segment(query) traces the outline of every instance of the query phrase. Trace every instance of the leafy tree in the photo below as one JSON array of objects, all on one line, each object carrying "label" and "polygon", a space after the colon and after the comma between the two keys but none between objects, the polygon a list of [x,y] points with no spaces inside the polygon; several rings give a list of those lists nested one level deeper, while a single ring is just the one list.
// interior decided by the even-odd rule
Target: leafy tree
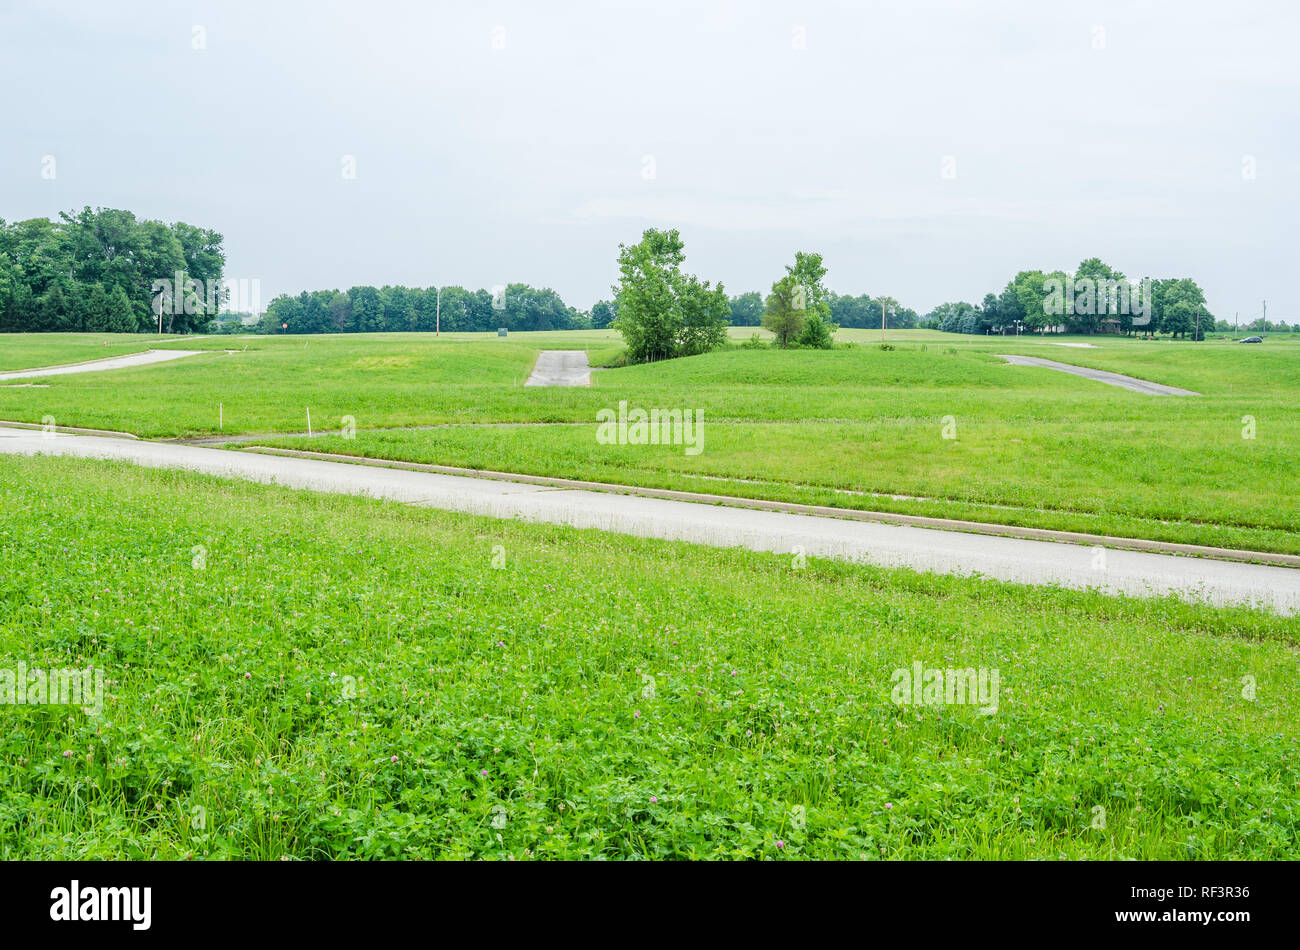
[{"label": "leafy tree", "polygon": [[140,328],[130,301],[124,289],[119,284],[109,293],[107,314],[108,328],[110,332],[119,333],[137,332]]},{"label": "leafy tree", "polygon": [[102,283],[97,281],[89,286],[89,290],[85,295],[83,306],[83,330],[91,332],[107,332],[111,331],[110,320],[110,305],[109,296]]},{"label": "leafy tree", "polygon": [[1120,299],[1117,283],[1125,279],[1123,273],[1110,267],[1094,256],[1081,262],[1074,276],[1074,304],[1066,314],[1066,326],[1072,332],[1091,334],[1096,332],[1105,320],[1118,319],[1123,327],[1125,314],[1120,314]]},{"label": "leafy tree", "polygon": [[1153,322],[1160,330],[1176,337],[1197,333],[1198,324],[1202,332],[1212,324],[1214,318],[1207,309],[1203,292],[1193,279],[1188,278],[1157,280],[1154,285]]},{"label": "leafy tree", "polygon": [[899,315],[903,309],[897,300],[889,296],[873,299],[872,304],[876,322],[872,323],[873,327],[879,325],[879,316],[883,310],[885,317],[885,324],[887,328],[896,328],[902,326],[906,321],[900,320]]},{"label": "leafy tree", "polygon": [[1024,324],[1025,318],[1024,306],[1016,289],[1015,280],[1008,282],[998,298],[998,312],[1004,326],[1013,328],[1018,324]]},{"label": "leafy tree", "polygon": [[349,289],[348,296],[351,302],[351,319],[348,329],[353,332],[381,332],[384,328],[382,304],[378,290],[372,286],[357,286]]},{"label": "leafy tree", "polygon": [[824,318],[830,318],[829,293],[823,283],[827,270],[819,253],[796,251],[794,265],[786,265],[787,275],[795,279],[796,283],[804,292],[804,310],[817,313]]},{"label": "leafy tree", "polygon": [[833,332],[838,329],[836,325],[825,320],[819,312],[813,311],[808,314],[807,319],[799,335],[797,342],[803,347],[819,349],[831,349],[833,345]]},{"label": "leafy tree", "polygon": [[511,330],[526,331],[541,331],[569,329],[573,323],[570,310],[556,292],[550,288],[537,289],[522,283],[513,283],[506,286],[502,301],[504,307],[496,312],[504,319],[500,324]]},{"label": "leafy tree", "polygon": [[306,333],[319,333],[328,332],[334,328],[329,303],[334,291],[327,291],[309,294],[305,292],[299,295],[301,332]]},{"label": "leafy tree", "polygon": [[944,332],[975,333],[983,332],[982,314],[978,308],[967,302],[947,302],[939,305],[928,315],[928,319],[935,322],[935,328]]},{"label": "leafy tree", "polygon": [[844,327],[863,328],[869,326],[871,307],[871,301],[869,296],[865,294],[858,296],[839,295],[832,292],[828,298],[828,302],[833,320],[840,326]]},{"label": "leafy tree", "polygon": [[992,293],[986,293],[981,306],[983,325],[989,329],[1001,329],[1003,325],[998,297]]},{"label": "leafy tree", "polygon": [[[476,294],[458,286],[442,287],[441,298],[441,328],[454,332],[480,329],[475,313],[478,306],[478,299]],[[485,325],[482,329],[488,329]]]},{"label": "leafy tree", "polygon": [[53,282],[41,297],[39,309],[40,319],[39,330],[49,332],[65,332],[71,329],[69,307],[68,301],[60,282]]},{"label": "leafy tree", "polygon": [[417,315],[415,311],[413,292],[404,287],[386,285],[379,290],[380,303],[383,316],[381,324],[386,331],[408,331],[416,329]]},{"label": "leafy tree", "polygon": [[709,282],[682,273],[680,269],[684,259],[684,246],[677,230],[646,229],[637,245],[620,245],[619,263],[620,281],[614,288],[616,316],[611,325],[622,334],[627,344],[629,362],[645,362],[705,352],[725,342],[729,305],[722,285],[711,288]]},{"label": "leafy tree", "polygon": [[790,274],[775,282],[767,299],[762,321],[763,326],[775,335],[781,347],[786,347],[800,335],[808,317],[806,306],[806,292],[796,276]]},{"label": "leafy tree", "polygon": [[22,332],[35,330],[39,322],[39,302],[27,284],[20,280],[14,280],[12,285],[8,313],[8,330],[15,332]]},{"label": "leafy tree", "polygon": [[295,333],[300,332],[303,314],[303,307],[301,299],[286,295],[281,295],[273,299],[269,305],[265,314],[262,319],[263,332],[278,332]]},{"label": "leafy tree", "polygon": [[614,307],[611,302],[601,300],[593,305],[591,311],[591,325],[593,329],[603,329],[609,327],[615,318],[616,314]]},{"label": "leafy tree", "polygon": [[[11,332],[15,329],[14,296],[16,281],[12,272],[12,266],[4,256],[0,254],[0,332]],[[4,229],[4,221],[0,218],[0,235]]]},{"label": "leafy tree", "polygon": [[1029,329],[1044,332],[1049,327],[1063,326],[1065,319],[1064,313],[1049,312],[1049,299],[1051,292],[1048,287],[1048,280],[1058,280],[1062,288],[1069,277],[1062,271],[1057,271],[1047,274],[1038,269],[1019,272],[1013,282],[1016,296],[1024,325]]},{"label": "leafy tree", "polygon": [[330,314],[330,323],[336,332],[344,332],[348,330],[352,321],[352,299],[349,294],[342,292],[333,292],[328,303]]},{"label": "leafy tree", "polygon": [[1197,315],[1197,310],[1191,303],[1183,299],[1178,299],[1166,304],[1160,329],[1176,337],[1185,336],[1192,332]]},{"label": "leafy tree", "polygon": [[732,326],[760,326],[764,307],[762,295],[755,291],[742,294],[731,298],[730,305],[729,321]]},{"label": "leafy tree", "polygon": [[682,328],[679,337],[679,353],[684,357],[708,352],[723,345],[727,339],[726,327],[729,310],[728,299],[721,285],[711,289],[709,281],[700,281],[693,275],[685,275],[680,285],[678,297],[682,318]]},{"label": "leafy tree", "polygon": [[118,325],[131,331],[155,328],[157,318],[150,319],[155,281],[168,280],[178,312],[166,314],[165,328],[179,332],[205,329],[221,302],[219,290],[225,260],[220,234],[190,225],[138,220],[129,210],[84,208],[79,213],[62,212],[56,220],[40,218],[0,225],[0,294],[3,310],[0,325],[9,330],[72,330],[104,326],[107,306],[116,302],[119,289],[127,300],[126,316],[118,314]]},{"label": "leafy tree", "polygon": [[617,316],[613,324],[627,342],[630,361],[641,362],[669,358],[677,355],[677,336],[680,325],[675,284],[684,260],[683,244],[676,230],[662,231],[648,228],[638,244],[627,246],[621,244],[619,257],[620,283],[614,288]]}]

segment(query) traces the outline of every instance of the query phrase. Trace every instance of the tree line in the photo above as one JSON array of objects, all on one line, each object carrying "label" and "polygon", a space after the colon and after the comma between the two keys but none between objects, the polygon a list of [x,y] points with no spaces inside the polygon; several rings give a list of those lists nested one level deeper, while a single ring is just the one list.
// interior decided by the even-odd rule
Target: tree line
[{"label": "tree line", "polygon": [[[629,360],[649,360],[702,351],[725,340],[725,326],[776,325],[781,345],[824,345],[837,327],[879,328],[882,314],[890,329],[927,328],[970,334],[1061,331],[1072,333],[1165,333],[1186,338],[1234,328],[1208,311],[1202,289],[1190,277],[1133,281],[1095,256],[1080,263],[1075,272],[1024,270],[978,304],[960,301],[941,304],[923,318],[891,297],[839,295],[824,288],[821,255],[800,253],[766,298],[756,290],[728,297],[722,287],[682,273],[683,246],[678,232],[649,229],[636,245],[620,246],[620,278],[611,300],[597,301],[587,313],[566,304],[554,290],[515,283],[491,290],[442,287],[364,286],[277,296],[252,328],[262,333],[425,331],[474,332],[619,328],[630,342]],[[228,299],[222,284],[225,257],[221,233],[187,224],[138,219],[128,210],[84,207],[80,212],[8,223],[0,218],[0,332],[204,332],[244,330],[243,324],[220,313]],[[1267,330],[1300,329],[1269,323]]]},{"label": "tree line", "polygon": [[218,286],[225,264],[222,234],[180,222],[172,224],[138,219],[130,211],[86,207],[78,213],[61,212],[57,220],[39,218],[9,223],[0,218],[0,332],[144,332],[158,329],[156,283],[178,284],[189,305],[168,307],[161,320],[164,332],[204,331],[216,315],[222,300],[204,292],[185,294],[185,288]]},{"label": "tree line", "polygon": [[[883,304],[887,328],[893,329],[909,329],[918,327],[920,318],[916,311],[905,307],[892,297],[873,297],[865,293],[857,296],[837,294],[829,290],[825,298],[829,308],[829,320],[844,328],[880,328]],[[730,298],[730,323],[734,326],[760,326],[765,306],[764,297],[756,290]]]},{"label": "tree line", "polygon": [[1075,272],[1030,270],[1020,271],[999,293],[987,293],[980,304],[959,301],[940,304],[919,323],[922,328],[969,334],[1036,332],[1150,334],[1162,332],[1175,337],[1200,338],[1209,330],[1232,328],[1209,313],[1202,288],[1191,278],[1131,279],[1094,256],[1080,263]]},{"label": "tree line", "polygon": [[564,303],[557,293],[549,288],[537,289],[523,283],[513,283],[494,290],[468,290],[458,286],[418,288],[358,286],[346,290],[304,291],[296,296],[283,295],[272,300],[257,327],[258,332],[304,334],[348,332],[433,332],[437,329],[450,332],[484,332],[504,328],[511,331],[586,329],[592,325],[587,315]]}]

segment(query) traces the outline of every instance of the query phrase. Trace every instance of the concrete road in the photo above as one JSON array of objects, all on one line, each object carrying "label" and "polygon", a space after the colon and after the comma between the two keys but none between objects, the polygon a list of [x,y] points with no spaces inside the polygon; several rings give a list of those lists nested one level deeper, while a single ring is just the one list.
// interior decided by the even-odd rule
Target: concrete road
[{"label": "concrete road", "polygon": [[81,373],[136,367],[196,355],[204,351],[170,350],[150,350],[143,352],[78,363],[0,373],[0,381],[15,379],[30,378]]},{"label": "concrete road", "polygon": [[530,386],[591,386],[590,368],[586,352],[581,350],[549,350],[540,352],[532,373],[525,385]]},{"label": "concrete road", "polygon": [[1186,396],[1200,395],[1199,393],[1160,384],[1116,373],[1079,366],[1036,357],[1013,355],[997,355],[1012,364],[1048,368],[1149,395]]},{"label": "concrete road", "polygon": [[1107,593],[1140,596],[1176,595],[1187,600],[1219,604],[1249,604],[1290,616],[1300,612],[1300,570],[1132,551],[1107,550],[1056,542],[985,536],[923,528],[595,492],[309,459],[290,458],[176,444],[60,434],[0,427],[0,454],[45,454],[133,461],[149,467],[176,468],[303,489],[359,495],[502,518],[518,518],[643,536],[791,555],[796,552],[885,566],[962,575],[978,574],[998,580],[1079,588],[1095,587]]}]

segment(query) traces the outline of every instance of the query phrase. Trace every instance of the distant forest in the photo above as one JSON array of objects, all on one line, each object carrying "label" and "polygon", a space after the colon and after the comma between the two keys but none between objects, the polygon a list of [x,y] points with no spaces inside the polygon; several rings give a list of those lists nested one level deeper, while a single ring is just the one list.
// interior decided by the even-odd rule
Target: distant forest
[{"label": "distant forest", "polygon": [[[139,220],[130,211],[85,208],[79,213],[61,213],[57,222],[42,217],[8,224],[0,218],[0,332],[147,332],[159,329],[154,282],[162,280],[211,286],[219,280],[226,262],[220,233],[186,224]],[[202,293],[191,296],[190,306],[168,306],[162,321],[163,331],[183,333],[206,330],[216,313],[220,302]]]},{"label": "distant forest", "polygon": [[[891,297],[871,297],[866,294],[857,296],[841,295],[830,292],[826,299],[830,307],[831,321],[839,327],[850,328],[877,328],[881,327],[882,311],[888,328],[897,329],[909,329],[918,327],[920,319],[914,310],[904,307]],[[765,303],[761,294],[755,291],[731,298],[731,325],[736,326],[760,326]]]},{"label": "distant forest", "polygon": [[[9,223],[0,218],[0,332],[158,332],[207,332],[316,333],[444,330],[450,332],[603,329],[616,317],[614,302],[601,299],[586,312],[566,304],[554,290],[515,283],[493,290],[446,287],[361,286],[277,296],[262,315],[228,313],[221,285],[225,263],[222,234],[193,225],[137,219],[129,210],[83,208],[81,212]],[[1094,257],[1081,263],[1075,273],[1022,270],[998,293],[987,293],[981,303],[945,302],[922,317],[893,298],[828,294],[831,322],[843,328],[879,328],[883,311],[889,329],[925,328],[972,334],[1060,329],[1069,332],[1162,332],[1181,337],[1234,329],[1208,311],[1201,288],[1190,278],[1155,280],[1150,323],[1136,325],[1126,313],[1111,317],[1111,307],[1099,305],[1086,312],[1074,304],[1060,317],[1047,316],[1044,306],[1046,280],[1116,280],[1125,276]],[[756,291],[729,297],[729,321],[732,326],[760,327],[765,306],[764,296]],[[1251,318],[1241,329],[1295,329]]]},{"label": "distant forest", "polygon": [[432,332],[437,328],[450,332],[490,331],[502,328],[513,331],[586,329],[591,327],[590,316],[566,305],[555,291],[516,283],[495,292],[480,289],[472,291],[458,286],[421,288],[357,286],[347,290],[304,291],[296,296],[281,295],[273,300],[256,328],[261,332],[280,333],[388,332],[403,331]]}]

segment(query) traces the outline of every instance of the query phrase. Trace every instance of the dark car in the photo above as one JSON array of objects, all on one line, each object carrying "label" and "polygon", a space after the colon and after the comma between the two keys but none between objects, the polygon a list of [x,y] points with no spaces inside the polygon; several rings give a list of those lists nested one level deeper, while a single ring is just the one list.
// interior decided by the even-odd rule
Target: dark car
[{"label": "dark car", "polygon": [[1261,337],[1257,336],[1253,336],[1251,337],[1245,338],[1237,342],[1244,343],[1262,343],[1263,341]]}]

